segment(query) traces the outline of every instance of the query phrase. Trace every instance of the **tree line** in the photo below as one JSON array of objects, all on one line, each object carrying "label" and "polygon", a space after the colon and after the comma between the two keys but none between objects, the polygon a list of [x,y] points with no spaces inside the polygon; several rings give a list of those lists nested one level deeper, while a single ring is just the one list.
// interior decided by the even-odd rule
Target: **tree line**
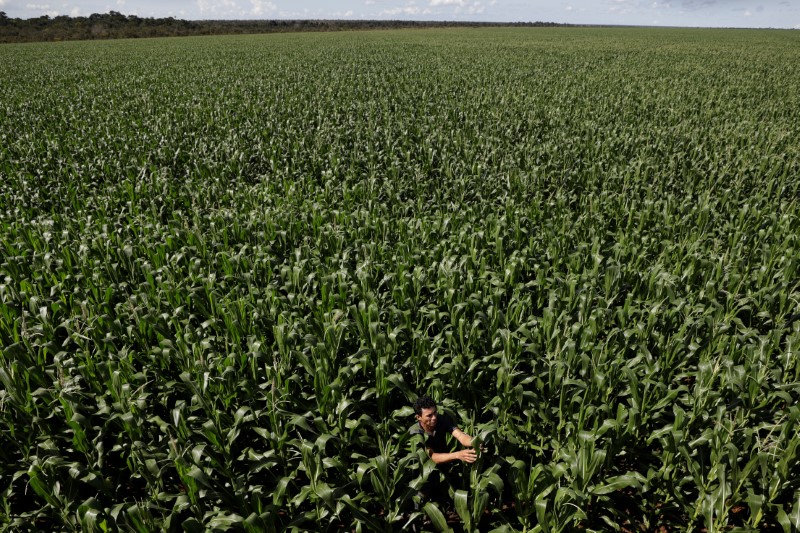
[{"label": "tree line", "polygon": [[500,23],[482,22],[379,20],[205,20],[193,21],[177,19],[172,17],[162,18],[140,17],[112,11],[108,13],[74,17],[64,16],[51,17],[47,15],[29,19],[11,18],[4,12],[0,11],[0,42],[21,42],[133,38],[202,35],[242,34],[305,31],[332,31],[380,29],[451,27],[514,26],[567,26],[562,24],[539,22]]}]

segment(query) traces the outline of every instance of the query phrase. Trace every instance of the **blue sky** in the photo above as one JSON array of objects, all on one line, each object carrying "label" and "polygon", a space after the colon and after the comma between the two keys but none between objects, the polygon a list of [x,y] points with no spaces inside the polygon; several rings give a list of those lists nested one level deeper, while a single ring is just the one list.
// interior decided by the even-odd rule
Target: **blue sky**
[{"label": "blue sky", "polygon": [[474,21],[543,21],[564,23],[677,26],[800,28],[800,0],[573,0],[558,2],[539,0],[526,1],[518,0],[339,0],[335,2],[319,0],[0,0],[0,9],[11,17],[30,18],[46,14],[51,16],[64,15],[78,16],[113,11],[145,17],[173,17],[185,19],[337,19],[469,20]]}]

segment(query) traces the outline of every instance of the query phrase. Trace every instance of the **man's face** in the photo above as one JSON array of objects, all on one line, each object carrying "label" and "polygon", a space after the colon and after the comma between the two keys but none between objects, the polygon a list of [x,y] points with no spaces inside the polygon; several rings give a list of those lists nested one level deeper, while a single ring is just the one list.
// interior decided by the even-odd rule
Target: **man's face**
[{"label": "man's face", "polygon": [[435,429],[438,415],[436,406],[432,408],[423,409],[421,415],[415,415],[423,430],[429,433],[433,433]]}]

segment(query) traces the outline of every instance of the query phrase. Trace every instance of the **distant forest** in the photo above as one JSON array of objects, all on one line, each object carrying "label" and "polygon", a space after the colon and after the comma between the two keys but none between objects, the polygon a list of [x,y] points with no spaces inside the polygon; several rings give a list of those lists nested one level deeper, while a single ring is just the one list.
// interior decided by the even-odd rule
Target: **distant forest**
[{"label": "distant forest", "polygon": [[306,31],[331,31],[408,28],[513,26],[567,26],[563,24],[541,22],[507,23],[380,20],[212,20],[190,21],[170,18],[144,18],[112,11],[106,14],[93,14],[87,17],[49,16],[27,19],[11,18],[4,12],[0,11],[0,42],[22,42],[130,38],[205,35],[242,34]]}]

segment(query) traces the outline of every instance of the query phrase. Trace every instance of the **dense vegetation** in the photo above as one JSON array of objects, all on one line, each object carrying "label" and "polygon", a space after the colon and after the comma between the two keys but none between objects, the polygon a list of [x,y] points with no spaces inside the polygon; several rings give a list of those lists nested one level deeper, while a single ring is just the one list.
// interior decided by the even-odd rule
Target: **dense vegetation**
[{"label": "dense vegetation", "polygon": [[428,391],[489,447],[475,467],[467,467],[454,495],[460,529],[548,531],[591,530],[793,530],[800,521],[800,379],[800,45],[798,32],[625,29],[464,29],[385,32],[329,33],[0,46],[0,417],[0,524],[14,528],[157,531],[329,529],[388,530],[412,523],[443,528],[442,509],[429,505],[415,514],[412,496],[431,465],[406,433],[415,395]]},{"label": "dense vegetation", "polygon": [[374,29],[410,29],[456,27],[531,27],[568,26],[559,24],[542,22],[510,23],[439,21],[371,20],[208,20],[188,21],[171,17],[163,18],[141,17],[111,11],[106,14],[93,14],[87,17],[71,17],[64,15],[53,17],[46,15],[28,19],[10,18],[0,10],[0,42],[29,42],[129,38],[269,33],[280,32],[340,31]]}]

